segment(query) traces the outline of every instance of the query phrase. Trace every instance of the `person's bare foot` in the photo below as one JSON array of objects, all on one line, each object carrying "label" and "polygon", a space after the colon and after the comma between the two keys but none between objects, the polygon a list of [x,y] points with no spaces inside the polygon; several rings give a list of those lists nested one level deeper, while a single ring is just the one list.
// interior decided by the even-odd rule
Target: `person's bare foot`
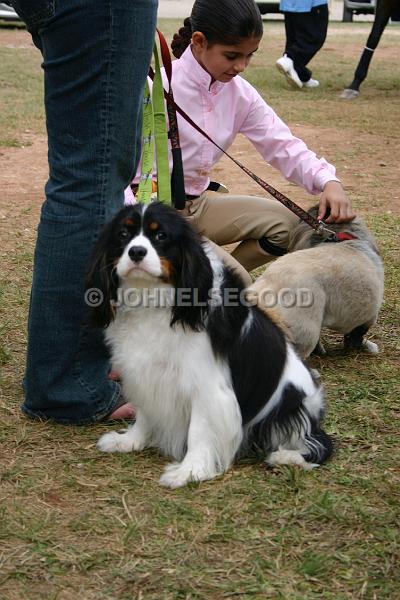
[{"label": "person's bare foot", "polygon": [[[120,401],[117,405],[111,414],[107,418],[107,420],[131,420],[135,418],[135,408],[129,403],[125,402],[122,397]],[[115,369],[111,369],[108,374],[108,378],[113,381],[120,381],[121,377],[119,372]]]},{"label": "person's bare foot", "polygon": [[120,403],[118,403],[116,407],[110,415],[108,415],[107,420],[111,421],[116,420],[131,420],[135,418],[135,409],[130,403],[126,403],[122,398]]},{"label": "person's bare foot", "polygon": [[111,380],[116,381],[120,381],[121,377],[119,372],[115,369],[111,369],[108,374],[108,378]]}]

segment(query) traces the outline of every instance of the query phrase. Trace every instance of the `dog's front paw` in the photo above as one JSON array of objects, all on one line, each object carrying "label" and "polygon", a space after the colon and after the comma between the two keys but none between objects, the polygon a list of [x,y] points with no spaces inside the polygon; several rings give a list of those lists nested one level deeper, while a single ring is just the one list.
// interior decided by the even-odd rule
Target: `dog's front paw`
[{"label": "dog's front paw", "polygon": [[307,462],[299,451],[295,450],[290,450],[282,448],[279,448],[279,450],[271,452],[267,457],[266,461],[269,466],[273,467],[279,465],[296,465],[300,466],[306,470],[310,470],[319,466],[318,464],[312,463]]},{"label": "dog's front paw", "polygon": [[97,443],[97,447],[100,451],[105,452],[117,452],[126,453],[130,452],[134,449],[133,444],[132,438],[126,433],[119,433],[115,431],[111,431],[113,432],[106,433],[101,436]]},{"label": "dog's front paw", "polygon": [[369,340],[364,340],[363,343],[363,349],[367,352],[372,354],[376,354],[379,353],[379,348],[377,344]]},{"label": "dog's front paw", "polygon": [[115,432],[115,431],[104,434],[97,442],[97,447],[104,452],[118,452],[127,453],[133,451],[140,451],[146,446],[146,430],[138,425],[137,421],[133,426],[120,432]]},{"label": "dog's front paw", "polygon": [[186,464],[182,463],[171,463],[165,468],[164,472],[159,481],[160,484],[173,489],[184,486],[190,482],[202,481],[210,479],[216,476],[216,472],[210,473],[203,465]]},{"label": "dog's front paw", "polygon": [[321,376],[318,370],[313,368],[310,368],[310,371],[311,375],[314,380],[314,381],[319,382],[320,379],[321,381]]}]

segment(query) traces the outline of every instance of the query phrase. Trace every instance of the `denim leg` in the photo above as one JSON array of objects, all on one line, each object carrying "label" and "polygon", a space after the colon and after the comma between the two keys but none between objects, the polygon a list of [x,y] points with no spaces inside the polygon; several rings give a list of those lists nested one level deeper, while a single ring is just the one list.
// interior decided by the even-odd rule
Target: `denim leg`
[{"label": "denim leg", "polygon": [[45,102],[48,137],[49,179],[46,185],[46,199],[42,207],[35,253],[28,331],[28,348],[23,411],[31,416],[50,418],[63,423],[83,424],[98,421],[112,410],[119,398],[120,388],[118,384],[107,379],[109,359],[101,331],[88,328],[84,281],[93,245],[100,228],[123,204],[124,190],[135,172],[140,131],[140,110],[143,90],[154,40],[157,0],[18,0],[15,5],[25,20],[36,44],[42,52],[45,83]]}]

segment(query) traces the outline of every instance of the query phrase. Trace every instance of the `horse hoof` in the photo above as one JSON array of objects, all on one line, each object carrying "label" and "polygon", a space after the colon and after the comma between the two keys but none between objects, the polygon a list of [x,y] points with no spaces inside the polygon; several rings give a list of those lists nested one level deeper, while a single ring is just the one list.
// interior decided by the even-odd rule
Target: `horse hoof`
[{"label": "horse hoof", "polygon": [[348,88],[346,89],[344,89],[340,96],[340,98],[345,99],[353,99],[359,96],[359,91]]}]

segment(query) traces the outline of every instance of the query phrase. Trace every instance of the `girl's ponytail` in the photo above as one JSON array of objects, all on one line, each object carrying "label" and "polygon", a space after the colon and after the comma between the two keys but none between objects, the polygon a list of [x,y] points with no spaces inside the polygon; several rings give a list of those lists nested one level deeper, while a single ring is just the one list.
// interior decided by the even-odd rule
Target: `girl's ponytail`
[{"label": "girl's ponytail", "polygon": [[175,33],[172,40],[171,45],[173,55],[177,58],[179,58],[190,44],[191,43],[192,29],[190,16],[184,20],[184,26],[179,29],[178,33]]},{"label": "girl's ponytail", "polygon": [[198,31],[203,33],[209,44],[236,45],[244,39],[261,37],[263,33],[263,26],[260,11],[254,0],[195,0],[190,18],[185,19],[184,25],[174,37],[171,46],[174,56],[179,58],[190,44],[192,33]]}]

